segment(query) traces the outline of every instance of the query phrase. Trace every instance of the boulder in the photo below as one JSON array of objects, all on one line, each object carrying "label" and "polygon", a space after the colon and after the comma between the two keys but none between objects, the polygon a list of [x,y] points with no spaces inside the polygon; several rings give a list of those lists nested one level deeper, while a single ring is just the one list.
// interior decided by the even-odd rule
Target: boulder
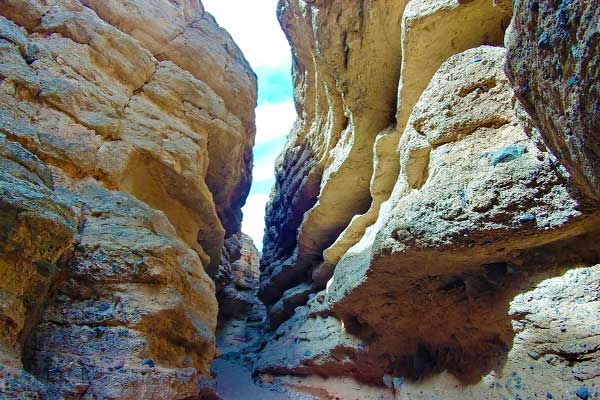
[{"label": "boulder", "polygon": [[600,78],[600,41],[597,27],[600,22],[600,4],[594,1],[561,1],[557,2],[545,1],[521,0],[515,2],[514,16],[506,42],[508,51],[506,70],[518,96],[539,129],[543,143],[551,149],[569,171],[573,180],[588,196],[597,201],[600,197],[600,123],[598,117],[600,110],[600,90],[597,85]]}]

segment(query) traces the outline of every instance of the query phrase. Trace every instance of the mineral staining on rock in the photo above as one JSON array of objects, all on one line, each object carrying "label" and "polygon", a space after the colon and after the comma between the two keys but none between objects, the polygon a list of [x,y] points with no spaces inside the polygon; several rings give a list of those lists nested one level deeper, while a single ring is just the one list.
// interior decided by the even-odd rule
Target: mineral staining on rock
[{"label": "mineral staining on rock", "polygon": [[249,188],[257,80],[238,48],[198,1],[23,1],[0,1],[0,152],[1,174],[0,295],[2,299],[0,341],[0,387],[7,398],[84,398],[154,399],[214,398],[210,367],[216,351],[217,302],[215,285],[209,275],[219,275],[225,239],[239,235],[242,205]]},{"label": "mineral staining on rock", "polygon": [[[277,165],[277,183],[268,207],[259,296],[269,308],[265,345],[254,363],[255,372],[290,383],[295,375],[307,394],[319,391],[306,376],[352,377],[366,384],[381,385],[398,399],[460,398],[464,399],[537,398],[568,398],[600,389],[595,318],[582,322],[598,303],[590,291],[596,284],[598,220],[600,216],[593,187],[593,151],[598,145],[594,131],[597,78],[590,69],[599,55],[592,30],[600,22],[592,4],[515,1],[513,22],[506,39],[510,52],[502,48],[513,9],[507,1],[311,2],[281,0],[278,14],[293,48],[295,93],[299,116]],[[550,64],[571,71],[568,79],[550,91]],[[587,54],[585,60],[544,50],[544,46],[566,47],[568,43],[576,54]],[[551,27],[562,27],[555,38],[541,34]],[[570,286],[559,296],[556,291],[561,285]],[[549,314],[541,304],[552,304]]]}]

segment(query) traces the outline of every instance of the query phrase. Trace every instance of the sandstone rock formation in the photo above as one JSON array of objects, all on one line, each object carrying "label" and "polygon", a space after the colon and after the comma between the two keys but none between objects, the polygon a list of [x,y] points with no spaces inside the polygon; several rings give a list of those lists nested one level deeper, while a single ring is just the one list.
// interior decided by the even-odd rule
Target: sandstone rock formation
[{"label": "sandstone rock formation", "polygon": [[[506,344],[502,325],[502,308],[492,299],[521,272],[544,263],[532,259],[526,253],[559,240],[568,240],[592,229],[597,217],[586,209],[581,196],[563,182],[550,155],[539,151],[526,135],[513,111],[513,93],[503,72],[504,52],[501,48],[479,47],[450,57],[437,72],[415,107],[400,141],[400,175],[390,199],[376,224],[379,229],[373,237],[366,237],[347,252],[337,265],[323,303],[345,321],[356,321],[356,330],[377,335],[388,347],[392,342],[397,355],[404,349],[415,355],[423,348],[434,357],[449,358],[435,361],[442,368],[455,368],[454,363],[470,363],[470,355],[480,360],[497,339]],[[415,321],[413,315],[430,315],[430,321]]]},{"label": "sandstone rock formation", "polygon": [[257,80],[238,48],[198,1],[173,1],[0,0],[0,179],[2,187],[0,214],[4,228],[0,237],[0,295],[2,299],[0,341],[0,388],[3,398],[185,399],[215,397],[210,368],[216,352],[215,342],[218,309],[215,284],[208,274],[219,276],[225,239],[239,236],[242,205],[249,190]]},{"label": "sandstone rock formation", "polygon": [[[599,56],[593,29],[600,21],[593,5],[544,2],[515,2],[513,28],[509,36],[508,75],[517,86],[513,89],[503,68],[508,56],[502,46],[512,11],[510,4],[498,1],[356,1],[308,2],[280,0],[279,18],[293,48],[295,97],[299,116],[276,167],[277,182],[267,213],[259,296],[268,307],[268,337],[254,364],[254,371],[270,382],[276,381],[323,399],[346,393],[338,387],[345,378],[359,380],[359,392],[340,398],[454,399],[553,398],[593,398],[599,390],[597,320],[588,313],[598,305],[593,292],[600,253],[595,240],[600,213],[593,190],[593,152],[598,144],[594,132],[597,77],[590,70]],[[587,57],[576,63],[535,47],[534,23],[559,26],[566,12],[570,17],[569,36],[559,36]],[[551,58],[577,69],[584,83],[547,99]],[[562,136],[566,119],[575,132],[567,141]],[[533,79],[537,89],[523,93],[525,82]],[[561,104],[572,118],[563,118]],[[329,378],[324,385],[317,376]],[[380,394],[371,385],[385,389]]]},{"label": "sandstone rock formation", "polygon": [[12,398],[41,398],[45,388],[23,369],[21,357],[24,343],[35,321],[43,311],[43,304],[58,274],[57,262],[62,258],[72,245],[76,229],[75,216],[67,206],[61,202],[55,194],[51,171],[39,159],[16,143],[7,140],[6,135],[0,134],[0,175],[1,199],[0,218],[3,227],[0,242],[2,257],[0,261],[1,272],[0,294],[2,301],[0,312],[1,331],[0,348],[0,381],[3,394]]},{"label": "sandstone rock formation", "polygon": [[25,352],[25,363],[32,373],[48,384],[50,398],[89,396],[93,398],[138,398],[140,391],[146,398],[187,398],[198,394],[198,374],[207,374],[215,352],[216,304],[214,285],[203,269],[199,256],[179,239],[165,215],[120,192],[109,192],[95,183],[85,183],[75,192],[60,193],[75,203],[71,205],[80,217],[78,242],[53,290],[42,315],[30,337]]},{"label": "sandstone rock formation", "polygon": [[0,0],[0,265],[0,399],[288,399],[401,400],[593,399],[600,396],[600,292],[599,107],[600,14],[596,1],[507,0],[279,0],[277,15],[292,47],[297,120],[276,166],[276,183],[267,211],[263,255],[240,230],[241,211],[251,180],[256,78],[237,46],[197,0]]},{"label": "sandstone rock formation", "polygon": [[[389,197],[398,173],[395,149],[410,111],[439,65],[450,55],[480,44],[501,44],[508,17],[487,0],[460,4],[453,1],[371,2],[333,2],[302,7],[295,1],[280,1],[280,19],[294,49],[296,100],[301,113],[277,168],[276,192],[267,212],[267,228],[262,264],[264,268],[260,297],[269,305],[281,299],[286,304],[286,316],[299,304],[283,292],[302,284],[309,274],[313,293],[324,287],[340,257],[363,236],[366,227],[375,222],[381,204]],[[292,293],[309,291],[299,286]]]},{"label": "sandstone rock formation", "polygon": [[253,350],[263,325],[265,313],[264,306],[257,298],[260,272],[259,265],[259,254],[250,237],[244,234],[230,236],[226,241],[224,260],[219,275],[216,280],[217,286],[217,296],[219,304],[219,328],[217,332],[217,343],[221,354],[249,352]]}]

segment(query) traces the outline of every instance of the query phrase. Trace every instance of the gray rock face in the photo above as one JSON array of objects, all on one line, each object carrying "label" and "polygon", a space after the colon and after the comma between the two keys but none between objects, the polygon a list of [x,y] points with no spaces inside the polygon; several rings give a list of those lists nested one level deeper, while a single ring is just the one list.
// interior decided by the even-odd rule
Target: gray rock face
[{"label": "gray rock face", "polygon": [[0,223],[2,227],[0,235],[0,345],[0,388],[3,398],[12,399],[32,398],[43,399],[47,395],[46,387],[23,369],[22,358],[23,347],[37,320],[43,312],[43,305],[48,298],[49,292],[59,275],[59,262],[73,244],[77,219],[68,206],[55,195],[51,170],[34,155],[17,143],[9,141],[4,134],[0,134]]},{"label": "gray rock face", "polygon": [[596,1],[549,1],[519,0],[514,2],[514,17],[511,30],[506,39],[508,54],[506,67],[508,75],[515,88],[516,93],[534,120],[539,129],[544,142],[555,154],[570,172],[573,179],[587,195],[595,199],[600,200],[600,91],[598,83],[600,79],[600,34],[597,29],[600,18],[600,4]]}]

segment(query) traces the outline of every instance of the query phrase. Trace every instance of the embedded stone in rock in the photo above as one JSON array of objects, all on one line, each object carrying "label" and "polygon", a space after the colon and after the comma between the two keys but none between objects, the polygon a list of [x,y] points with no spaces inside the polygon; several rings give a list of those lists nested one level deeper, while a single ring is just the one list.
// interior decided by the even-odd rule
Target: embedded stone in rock
[{"label": "embedded stone in rock", "polygon": [[600,3],[596,1],[565,1],[557,2],[521,0],[515,2],[514,18],[506,40],[508,51],[506,66],[508,76],[515,87],[516,93],[537,125],[544,142],[555,154],[570,172],[575,183],[579,185],[586,194],[596,200],[600,199],[600,108],[600,90],[598,84],[600,77],[600,34],[597,27],[600,22]]}]

